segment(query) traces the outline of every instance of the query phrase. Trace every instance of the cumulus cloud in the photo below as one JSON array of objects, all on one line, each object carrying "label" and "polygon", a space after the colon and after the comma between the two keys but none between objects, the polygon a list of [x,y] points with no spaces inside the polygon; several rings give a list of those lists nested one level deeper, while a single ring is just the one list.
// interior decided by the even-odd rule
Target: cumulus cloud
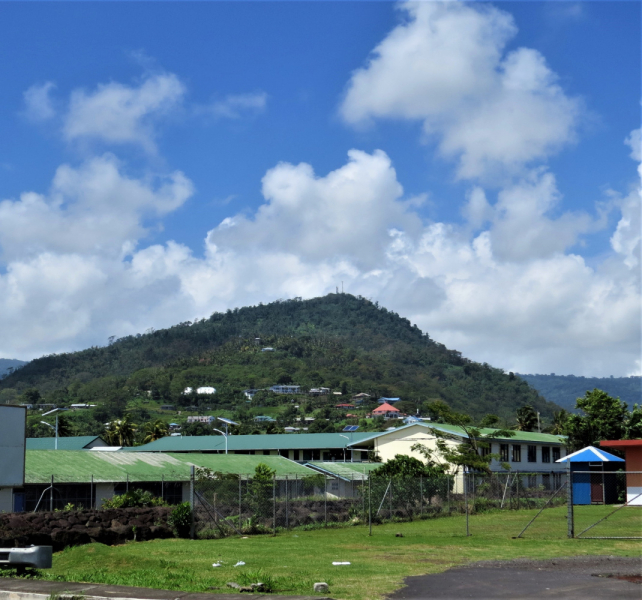
[{"label": "cumulus cloud", "polygon": [[642,152],[641,129],[639,128],[634,130],[633,130],[625,140],[625,144],[627,144],[631,149],[631,153],[630,155],[632,159],[638,162],[642,161]]},{"label": "cumulus cloud", "polygon": [[150,151],[155,151],[155,136],[153,124],[158,117],[166,114],[180,104],[186,92],[186,88],[176,75],[169,73],[159,73],[146,76],[139,85],[127,85],[116,82],[98,85],[94,91],[78,90],[72,92],[68,112],[65,118],[63,133],[67,140],[91,139],[113,144],[135,143]]},{"label": "cumulus cloud", "polygon": [[425,135],[437,140],[440,153],[445,157],[457,159],[459,177],[490,179],[501,174],[518,172],[527,164],[543,159],[575,139],[575,132],[582,109],[580,101],[565,94],[543,56],[536,50],[521,47],[506,54],[505,45],[518,32],[512,18],[508,13],[489,6],[477,6],[456,2],[405,3],[400,7],[406,18],[373,51],[366,65],[353,73],[340,109],[344,121],[355,125],[379,118],[421,120]]},{"label": "cumulus cloud", "polygon": [[118,256],[131,249],[138,239],[145,235],[144,219],[163,216],[181,206],[193,193],[193,184],[179,170],[163,177],[152,176],[142,179],[129,178],[123,171],[123,167],[113,155],[107,154],[87,161],[77,169],[64,164],[57,169],[48,195],[25,191],[17,200],[0,200],[0,247],[4,261],[37,256],[44,252],[55,253],[104,254]]},{"label": "cumulus cloud", "polygon": [[55,87],[54,82],[46,82],[42,84],[35,84],[26,90],[23,95],[25,108],[24,113],[29,120],[36,121],[44,121],[53,118],[56,113],[50,94]]},{"label": "cumulus cloud", "polygon": [[[13,252],[0,279],[0,326],[5,333],[0,341],[0,355],[18,355],[65,350],[103,342],[111,335],[124,335],[208,315],[214,310],[296,296],[311,297],[331,292],[343,280],[347,291],[371,298],[411,319],[437,340],[463,352],[466,356],[511,370],[604,375],[634,372],[640,352],[640,281],[638,270],[627,266],[627,258],[640,251],[624,241],[624,220],[631,217],[624,203],[612,254],[595,266],[568,250],[589,218],[551,210],[561,198],[551,174],[540,170],[494,196],[479,187],[468,194],[467,213],[475,226],[422,221],[404,193],[389,157],[382,151],[370,153],[352,150],[345,164],[326,174],[316,174],[311,165],[280,163],[266,173],[262,183],[264,203],[253,215],[233,215],[208,232],[201,257],[177,242],[134,249],[137,235],[142,235],[142,214],[147,211],[166,212],[181,204],[192,189],[190,183],[175,174],[158,183],[127,178],[112,158],[104,157],[99,164],[59,170],[49,194],[32,201],[47,217],[34,213],[32,221],[47,220],[79,241],[67,243],[40,227],[33,236],[47,241],[34,249],[23,234],[23,254],[8,228],[0,230],[0,242]],[[114,219],[124,212],[129,225],[115,231],[110,252],[102,249],[108,241],[96,231],[94,246],[79,234],[84,214],[80,198],[101,210],[114,198]],[[27,222],[14,219],[21,202],[1,205],[17,230],[28,231]],[[516,239],[525,219],[536,223],[534,234]],[[110,191],[89,193],[111,179]],[[131,243],[127,255],[117,250],[125,243]],[[127,214],[128,198],[136,208]],[[28,202],[23,210],[34,210]]]}]

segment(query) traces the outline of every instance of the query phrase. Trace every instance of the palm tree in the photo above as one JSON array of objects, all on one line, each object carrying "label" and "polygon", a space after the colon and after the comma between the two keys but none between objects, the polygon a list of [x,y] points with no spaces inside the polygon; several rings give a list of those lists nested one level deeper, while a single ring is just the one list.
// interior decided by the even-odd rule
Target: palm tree
[{"label": "palm tree", "polygon": [[116,420],[109,423],[105,432],[105,437],[110,445],[125,446],[129,446],[133,445],[137,425],[131,422],[129,415],[125,415],[122,420]]},{"label": "palm tree", "polygon": [[536,412],[531,405],[526,405],[517,410],[516,418],[517,422],[516,430],[529,432],[534,430],[538,423],[538,417]]},{"label": "palm tree", "polygon": [[143,443],[147,443],[155,441],[164,437],[169,434],[169,429],[168,424],[161,419],[157,419],[156,421],[147,423],[145,427],[145,436],[143,439]]},{"label": "palm tree", "polygon": [[553,422],[551,430],[551,433],[555,435],[564,435],[569,414],[565,409],[561,409],[561,410],[553,413]]}]

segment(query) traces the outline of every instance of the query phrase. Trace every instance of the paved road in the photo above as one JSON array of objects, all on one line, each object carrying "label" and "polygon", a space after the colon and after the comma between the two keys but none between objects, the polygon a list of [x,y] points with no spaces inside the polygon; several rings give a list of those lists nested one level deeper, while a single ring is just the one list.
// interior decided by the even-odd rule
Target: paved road
[{"label": "paved road", "polygon": [[[557,598],[567,600],[642,600],[642,584],[630,580],[642,580],[642,559],[638,557],[631,558],[615,557],[575,557],[568,559],[557,559],[542,561],[523,560],[479,563],[464,567],[451,569],[441,574],[410,577],[405,580],[406,586],[389,596],[388,600],[498,600],[502,599],[521,600]],[[617,577],[629,576],[629,581]]]}]

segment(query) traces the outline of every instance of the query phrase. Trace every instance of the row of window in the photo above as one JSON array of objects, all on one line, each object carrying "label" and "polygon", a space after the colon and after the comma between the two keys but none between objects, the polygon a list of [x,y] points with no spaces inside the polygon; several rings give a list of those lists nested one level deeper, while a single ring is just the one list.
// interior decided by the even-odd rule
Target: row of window
[{"label": "row of window", "polygon": [[[522,445],[518,444],[500,444],[499,447],[500,460],[503,462],[522,462]],[[541,446],[541,463],[551,463],[551,455],[553,463],[561,458],[561,451],[560,447]],[[532,463],[538,462],[537,457],[537,450],[538,446],[534,445],[527,445],[527,462]],[[492,452],[492,443],[481,449],[482,456],[486,456]]]}]

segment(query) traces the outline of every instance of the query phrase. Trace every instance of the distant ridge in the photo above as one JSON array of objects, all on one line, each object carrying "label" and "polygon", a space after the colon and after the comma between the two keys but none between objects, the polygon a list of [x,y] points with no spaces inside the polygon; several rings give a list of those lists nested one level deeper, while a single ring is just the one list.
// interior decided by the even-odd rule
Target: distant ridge
[{"label": "distant ridge", "polygon": [[632,409],[634,404],[642,404],[642,377],[638,376],[624,377],[588,377],[569,375],[564,376],[552,374],[519,374],[520,378],[524,379],[544,397],[551,402],[555,403],[569,411],[574,410],[576,398],[584,396],[586,392],[597,388],[604,391],[613,397],[618,397]]},{"label": "distant ridge", "polygon": [[15,359],[6,359],[0,358],[0,377],[2,377],[8,373],[11,369],[15,369],[27,364],[26,361],[23,361]]}]

